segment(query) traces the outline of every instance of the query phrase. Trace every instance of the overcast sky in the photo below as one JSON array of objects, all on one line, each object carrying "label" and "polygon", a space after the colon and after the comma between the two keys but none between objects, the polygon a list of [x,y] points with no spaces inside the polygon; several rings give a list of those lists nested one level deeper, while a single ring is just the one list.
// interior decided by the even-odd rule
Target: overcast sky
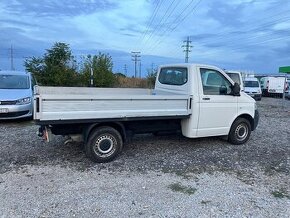
[{"label": "overcast sky", "polygon": [[183,42],[189,35],[193,47],[189,57],[190,62],[216,65],[222,68],[231,69],[253,71],[260,73],[277,73],[279,66],[290,65],[290,1],[286,0],[140,0],[24,0],[1,0],[0,5],[0,69],[10,69],[10,48],[12,44],[15,69],[23,70],[23,61],[25,57],[42,55],[55,42],[65,42],[70,44],[74,54],[78,57],[89,53],[93,54],[99,51],[108,53],[113,57],[114,71],[124,72],[124,64],[128,65],[127,75],[133,75],[133,63],[130,55],[130,51],[141,51],[142,75],[146,75],[146,69],[160,64],[169,63],[184,62]]}]

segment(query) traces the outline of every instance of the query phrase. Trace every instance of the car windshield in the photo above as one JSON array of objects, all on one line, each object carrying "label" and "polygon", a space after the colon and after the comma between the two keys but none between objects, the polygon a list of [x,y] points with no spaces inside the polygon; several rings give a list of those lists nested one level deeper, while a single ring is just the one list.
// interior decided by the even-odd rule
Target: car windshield
[{"label": "car windshield", "polygon": [[259,85],[258,81],[245,81],[244,84],[245,87],[259,87]]},{"label": "car windshield", "polygon": [[0,75],[0,89],[29,89],[29,80],[28,76],[22,75]]},{"label": "car windshield", "polygon": [[235,73],[227,73],[227,74],[233,81],[238,83],[240,85],[241,84],[239,74]]}]

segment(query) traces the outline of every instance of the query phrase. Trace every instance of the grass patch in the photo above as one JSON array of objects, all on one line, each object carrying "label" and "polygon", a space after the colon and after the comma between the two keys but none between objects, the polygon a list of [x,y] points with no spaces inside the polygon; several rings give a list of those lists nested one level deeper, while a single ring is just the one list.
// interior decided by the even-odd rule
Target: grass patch
[{"label": "grass patch", "polygon": [[274,197],[282,199],[282,198],[286,198],[290,199],[290,196],[285,189],[279,189],[281,190],[272,191],[272,194]]},{"label": "grass patch", "polygon": [[169,188],[173,191],[176,192],[180,192],[185,194],[192,195],[197,191],[197,189],[190,187],[184,186],[179,183],[174,183],[170,185],[169,184]]}]

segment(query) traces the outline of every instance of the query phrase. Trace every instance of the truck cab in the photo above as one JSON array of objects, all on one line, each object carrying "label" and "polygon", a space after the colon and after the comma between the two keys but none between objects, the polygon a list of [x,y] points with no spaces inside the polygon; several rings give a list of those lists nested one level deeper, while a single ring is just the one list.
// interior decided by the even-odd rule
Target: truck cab
[{"label": "truck cab", "polygon": [[228,135],[232,125],[237,118],[246,118],[252,125],[252,129],[255,129],[256,124],[255,119],[258,115],[256,109],[256,105],[255,100],[239,90],[234,90],[234,88],[239,87],[224,71],[214,66],[195,64],[182,64],[178,65],[164,65],[159,67],[154,92],[156,94],[168,94],[172,93],[187,94],[191,96],[191,115],[189,119],[184,119],[181,123],[183,135],[190,138],[223,135]]}]

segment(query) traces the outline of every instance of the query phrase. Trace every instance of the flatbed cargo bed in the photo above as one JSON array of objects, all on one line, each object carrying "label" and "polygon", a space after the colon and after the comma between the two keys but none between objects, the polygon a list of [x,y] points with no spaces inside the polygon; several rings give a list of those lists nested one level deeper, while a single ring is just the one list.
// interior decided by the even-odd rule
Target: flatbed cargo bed
[{"label": "flatbed cargo bed", "polygon": [[34,120],[38,123],[53,123],[82,122],[87,122],[99,120],[115,120],[134,119],[138,120],[146,117],[154,119],[158,118],[179,117],[187,117],[191,114],[190,106],[191,108],[190,102],[191,100],[189,95],[168,94],[164,95],[152,95],[152,90],[147,89],[109,88],[97,88],[75,87],[52,87],[36,86],[35,88],[34,105],[35,103]]}]

